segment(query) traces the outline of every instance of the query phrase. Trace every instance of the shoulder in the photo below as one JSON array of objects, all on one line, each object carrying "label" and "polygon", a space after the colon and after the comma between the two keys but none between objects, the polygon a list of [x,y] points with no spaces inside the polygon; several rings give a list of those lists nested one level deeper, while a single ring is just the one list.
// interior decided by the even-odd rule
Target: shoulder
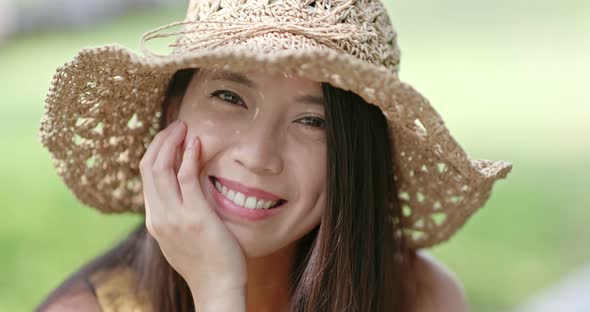
[{"label": "shoulder", "polygon": [[98,312],[102,311],[98,301],[94,293],[92,286],[83,280],[70,280],[65,282],[51,293],[36,309],[37,312],[66,312],[83,311]]},{"label": "shoulder", "polygon": [[424,250],[416,251],[416,259],[414,267],[416,271],[416,277],[419,283],[420,287],[419,295],[416,300],[417,311],[422,312],[438,311],[443,312],[449,311],[456,312],[465,312],[470,311],[465,293],[456,276],[439,261]]},{"label": "shoulder", "polygon": [[85,274],[76,274],[74,277],[67,280],[59,287],[50,294],[46,300],[35,310],[39,312],[100,311],[104,310],[113,311],[151,311],[150,301],[145,290],[140,288],[137,282],[137,276],[133,270],[125,266],[119,266],[115,267],[99,269],[93,272]]}]

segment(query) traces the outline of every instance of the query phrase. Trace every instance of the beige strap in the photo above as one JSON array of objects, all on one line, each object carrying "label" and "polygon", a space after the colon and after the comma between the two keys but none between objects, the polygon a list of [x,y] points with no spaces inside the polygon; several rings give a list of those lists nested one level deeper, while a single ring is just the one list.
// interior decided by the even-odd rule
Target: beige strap
[{"label": "beige strap", "polygon": [[117,268],[113,269],[99,271],[93,274],[88,280],[93,284],[99,304],[104,312],[143,312],[152,311],[147,301],[144,293],[138,294],[135,292],[136,286],[134,272],[127,268]]}]

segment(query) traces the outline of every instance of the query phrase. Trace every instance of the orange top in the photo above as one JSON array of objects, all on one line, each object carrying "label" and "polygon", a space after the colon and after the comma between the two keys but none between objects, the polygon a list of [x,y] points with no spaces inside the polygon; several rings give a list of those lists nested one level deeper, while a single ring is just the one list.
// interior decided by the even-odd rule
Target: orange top
[{"label": "orange top", "polygon": [[145,292],[141,289],[137,288],[137,284],[135,281],[135,273],[130,269],[126,267],[120,267],[112,269],[98,271],[91,275],[89,279],[90,283],[94,286],[97,299],[101,307],[104,312],[151,312],[152,310],[148,302]]}]

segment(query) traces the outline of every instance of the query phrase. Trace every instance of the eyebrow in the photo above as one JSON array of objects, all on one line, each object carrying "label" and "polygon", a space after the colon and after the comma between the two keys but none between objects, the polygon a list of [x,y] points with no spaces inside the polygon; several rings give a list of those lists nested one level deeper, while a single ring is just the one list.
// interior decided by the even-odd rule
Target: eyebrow
[{"label": "eyebrow", "polygon": [[[211,75],[211,80],[222,80],[234,82],[245,86],[251,88],[257,88],[257,84],[253,81],[248,78],[244,75],[240,73],[222,70],[217,70]],[[325,101],[323,96],[304,95],[296,98],[295,100],[298,102],[302,102],[325,106]]]},{"label": "eyebrow", "polygon": [[257,87],[256,83],[249,79],[247,77],[240,73],[232,72],[228,71],[218,70],[213,73],[211,79],[214,80],[224,80],[233,82],[244,85],[250,88],[255,88]]},{"label": "eyebrow", "polygon": [[323,97],[322,96],[304,95],[305,96],[300,96],[296,98],[296,101],[299,102],[303,102],[310,103],[322,106],[325,106],[325,101]]}]

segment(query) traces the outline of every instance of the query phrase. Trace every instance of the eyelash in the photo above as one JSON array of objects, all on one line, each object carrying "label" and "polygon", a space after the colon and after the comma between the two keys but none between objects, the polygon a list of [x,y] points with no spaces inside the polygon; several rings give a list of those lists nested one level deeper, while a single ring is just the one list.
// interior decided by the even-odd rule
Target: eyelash
[{"label": "eyelash", "polygon": [[[240,96],[233,92],[226,90],[217,90],[210,94],[211,98],[215,97],[220,99],[225,102],[232,104],[237,104],[247,109],[247,107],[243,101]],[[304,126],[321,129],[325,129],[325,119],[320,117],[314,117],[310,116],[302,118],[298,119],[298,121],[304,120],[308,120],[308,122],[302,123]],[[235,101],[228,100],[228,99],[221,96],[225,94],[231,96]],[[320,126],[312,125],[312,123],[320,123]],[[236,103],[241,101],[241,104]]]},{"label": "eyelash", "polygon": [[220,96],[221,95],[225,94],[237,99],[243,103],[239,106],[241,106],[245,108],[248,108],[238,95],[230,91],[224,90],[218,90],[211,93],[210,97],[216,97],[226,102],[233,104],[238,104]]}]

